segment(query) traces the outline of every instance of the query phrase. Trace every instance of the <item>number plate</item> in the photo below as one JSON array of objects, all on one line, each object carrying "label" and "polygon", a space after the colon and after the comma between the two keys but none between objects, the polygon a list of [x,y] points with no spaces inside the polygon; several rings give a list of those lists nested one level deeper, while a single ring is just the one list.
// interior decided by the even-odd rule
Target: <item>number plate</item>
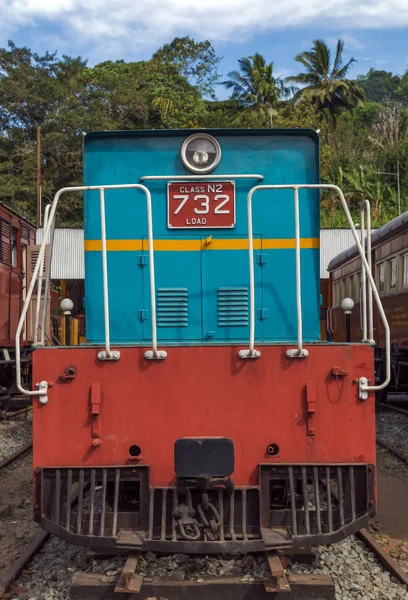
[{"label": "number plate", "polygon": [[168,195],[167,204],[169,228],[231,228],[235,226],[235,184],[232,180],[224,182],[173,182],[168,184]]}]

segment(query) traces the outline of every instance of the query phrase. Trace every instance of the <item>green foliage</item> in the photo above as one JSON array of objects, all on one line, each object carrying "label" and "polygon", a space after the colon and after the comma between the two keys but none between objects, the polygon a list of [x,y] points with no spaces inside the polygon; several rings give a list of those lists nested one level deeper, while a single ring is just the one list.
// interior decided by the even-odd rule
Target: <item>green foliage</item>
[{"label": "green foliage", "polygon": [[153,54],[153,61],[166,64],[172,64],[176,66],[180,75],[192,84],[198,88],[202,95],[215,99],[215,87],[219,80],[218,65],[222,59],[216,55],[215,51],[211,44],[208,40],[197,42],[187,36],[182,38],[178,37],[174,39],[171,43],[166,44]]},{"label": "green foliage", "polygon": [[386,100],[399,100],[397,91],[401,81],[400,77],[389,72],[378,70],[371,68],[367,74],[358,77],[356,82],[364,91],[368,101],[380,103]]},{"label": "green foliage", "polygon": [[[401,76],[373,69],[353,82],[347,79],[348,70],[354,59],[345,62],[343,43],[339,40],[333,60],[326,42],[316,40],[310,50],[295,57],[305,71],[285,81],[274,72],[274,64],[258,53],[239,60],[239,69],[228,74],[224,86],[231,91],[231,99],[220,101],[213,99],[220,61],[209,41],[197,42],[184,36],[158,49],[151,60],[138,62],[106,61],[90,68],[82,58],[47,53],[40,55],[9,42],[8,47],[0,50],[0,199],[31,219],[35,219],[36,191],[36,128],[41,127],[41,165],[43,206],[62,187],[76,185],[82,183],[82,134],[92,130],[166,128],[222,128],[247,127],[310,128],[321,132],[321,181],[338,184],[343,190],[355,220],[359,220],[359,205],[366,198],[372,202],[375,226],[398,215],[397,170],[399,174],[402,210],[408,210],[408,71]],[[337,195],[326,191],[322,196],[322,226],[347,226]],[[82,198],[62,196],[58,225],[82,226]],[[364,104],[364,91],[368,99]]]},{"label": "green foliage", "polygon": [[239,71],[233,71],[228,74],[229,79],[222,83],[228,89],[232,89],[232,99],[236,100],[241,104],[242,108],[241,117],[249,118],[246,113],[255,113],[258,123],[262,126],[267,126],[272,127],[274,118],[278,115],[277,107],[280,100],[289,97],[291,90],[284,82],[280,76],[274,77],[274,63],[267,64],[265,58],[257,52],[256,54],[247,58],[243,58],[239,60]]},{"label": "green foliage", "polygon": [[298,91],[295,98],[305,98],[314,105],[316,109],[322,113],[331,125],[335,126],[338,115],[345,111],[352,111],[363,106],[365,98],[363,90],[354,82],[346,79],[347,74],[351,65],[356,60],[352,57],[347,63],[343,65],[343,57],[344,43],[339,39],[337,43],[336,54],[332,64],[331,59],[331,51],[325,42],[321,40],[314,40],[312,49],[296,56],[295,60],[305,67],[306,71],[294,76],[287,78],[288,82],[302,86]]}]

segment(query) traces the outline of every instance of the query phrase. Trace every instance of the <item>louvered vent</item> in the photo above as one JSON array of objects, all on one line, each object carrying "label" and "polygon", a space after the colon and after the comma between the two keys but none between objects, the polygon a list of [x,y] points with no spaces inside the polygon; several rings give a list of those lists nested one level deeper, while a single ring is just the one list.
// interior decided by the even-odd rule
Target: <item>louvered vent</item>
[{"label": "louvered vent", "polygon": [[217,289],[218,327],[247,326],[249,323],[249,310],[248,289],[245,287],[225,287]]},{"label": "louvered vent", "polygon": [[7,265],[11,265],[11,251],[10,228],[10,224],[4,220],[0,218],[0,262],[1,262]]},{"label": "louvered vent", "polygon": [[157,291],[157,327],[188,327],[188,292],[187,288],[159,288]]}]

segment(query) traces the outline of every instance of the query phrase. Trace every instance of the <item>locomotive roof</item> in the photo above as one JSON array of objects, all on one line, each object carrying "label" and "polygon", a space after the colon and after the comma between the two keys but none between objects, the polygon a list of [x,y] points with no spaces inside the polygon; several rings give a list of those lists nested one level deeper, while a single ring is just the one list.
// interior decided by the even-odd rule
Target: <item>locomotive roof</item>
[{"label": "locomotive roof", "polygon": [[6,212],[11,213],[21,219],[22,219],[28,223],[34,228],[37,228],[37,225],[21,214],[14,209],[10,207],[4,203],[0,201],[0,207],[4,209]]},{"label": "locomotive roof", "polygon": [[181,128],[179,129],[163,129],[129,130],[110,130],[92,131],[85,133],[84,138],[85,142],[92,138],[121,136],[122,137],[130,137],[134,136],[143,137],[167,137],[177,135],[183,136],[192,133],[208,133],[212,135],[228,134],[232,136],[249,135],[274,135],[291,136],[295,135],[312,137],[314,141],[319,142],[319,135],[316,130],[309,128],[214,128]]},{"label": "locomotive roof", "polygon": [[[405,227],[408,227],[408,211],[406,211],[374,232],[371,237],[372,247],[379,244],[386,239]],[[354,245],[331,260],[328,266],[328,271],[332,271],[358,255],[357,245]]]}]

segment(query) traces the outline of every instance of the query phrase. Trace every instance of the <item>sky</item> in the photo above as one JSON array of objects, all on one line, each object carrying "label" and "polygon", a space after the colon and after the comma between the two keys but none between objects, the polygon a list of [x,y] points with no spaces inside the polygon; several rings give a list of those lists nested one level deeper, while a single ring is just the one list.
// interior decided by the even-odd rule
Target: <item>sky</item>
[{"label": "sky", "polygon": [[[197,40],[210,39],[218,56],[224,57],[219,68],[223,77],[237,67],[237,60],[258,51],[270,62],[274,62],[276,74],[284,76],[293,75],[301,70],[294,60],[295,55],[311,47],[313,39],[324,39],[333,47],[339,37],[345,41],[345,59],[353,57],[357,60],[349,74],[353,77],[365,73],[372,67],[402,74],[408,67],[408,0],[77,0],[0,0],[0,46],[4,48],[9,38],[19,46],[27,46],[40,54],[46,50],[89,59],[90,66],[102,61],[122,59],[129,61],[148,59],[158,47],[178,36],[188,35]],[[220,88],[216,92],[219,98],[227,97],[227,92]]]}]

